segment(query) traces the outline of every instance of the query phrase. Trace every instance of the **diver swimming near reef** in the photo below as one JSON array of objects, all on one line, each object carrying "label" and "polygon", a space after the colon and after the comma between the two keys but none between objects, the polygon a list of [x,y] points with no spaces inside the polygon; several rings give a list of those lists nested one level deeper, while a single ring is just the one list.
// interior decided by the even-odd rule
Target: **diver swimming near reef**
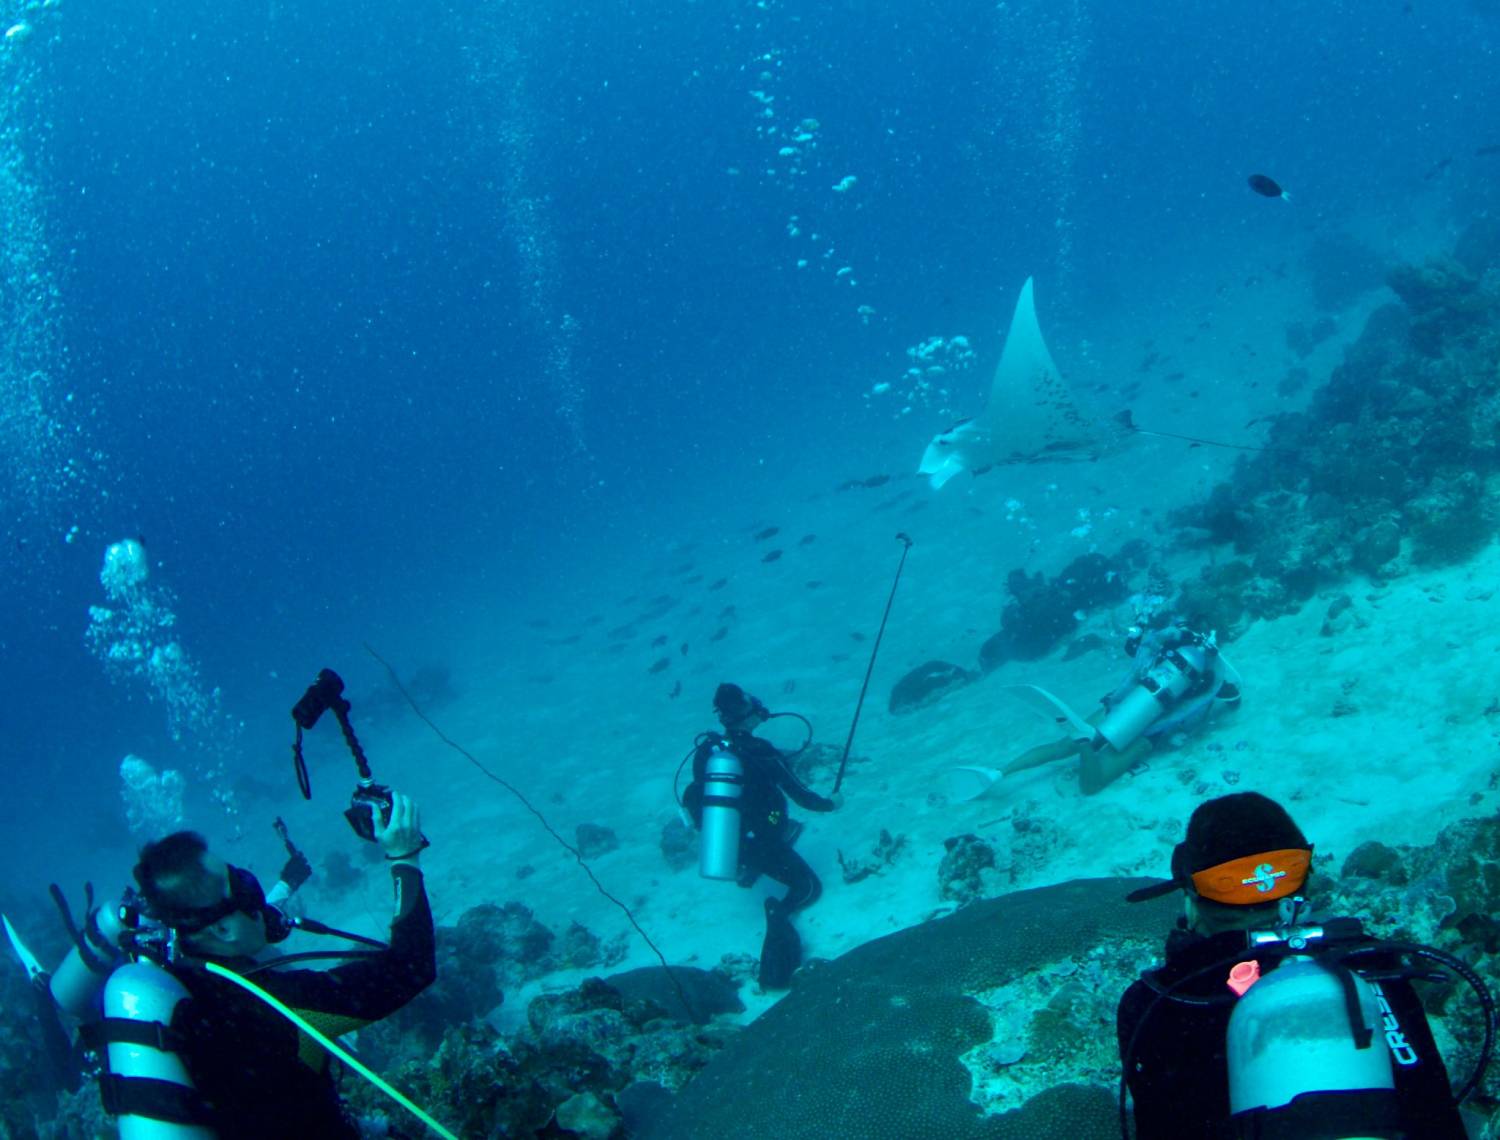
[{"label": "diver swimming near reef", "polygon": [[1185,624],[1175,623],[1153,629],[1131,628],[1125,646],[1133,666],[1121,683],[1101,700],[1101,708],[1084,720],[1046,691],[1033,686],[1019,686],[1034,703],[1042,703],[1059,722],[1071,726],[1072,732],[1062,739],[1030,749],[1004,767],[1001,774],[1006,776],[1076,755],[1080,762],[1080,786],[1085,795],[1095,794],[1138,763],[1151,751],[1154,741],[1196,729],[1218,711],[1239,706],[1240,677],[1220,654],[1214,633],[1199,633]]},{"label": "diver swimming near reef", "polygon": [[782,899],[768,898],[765,903],[767,927],[760,960],[759,982],[766,989],[785,989],[802,958],[801,940],[790,920],[792,915],[821,897],[821,881],[793,846],[803,826],[789,818],[787,798],[810,811],[831,812],[843,803],[839,794],[827,799],[804,785],[792,771],[787,755],[753,732],[775,714],[736,684],[720,684],[712,702],[724,733],[701,733],[692,752],[693,776],[680,801],[700,834],[700,873],[707,878],[734,880],[747,889],[763,874],[788,888]]},{"label": "diver swimming near reef", "polygon": [[[1303,895],[1312,865],[1313,846],[1281,805],[1259,793],[1246,791],[1207,801],[1197,806],[1171,859],[1171,879],[1131,893],[1132,902],[1183,890],[1185,911],[1167,940],[1165,963],[1146,972],[1125,991],[1117,1007],[1117,1029],[1123,1079],[1134,1105],[1135,1135],[1141,1140],[1229,1140],[1242,1137],[1357,1137],[1387,1140],[1462,1140],[1467,1135],[1457,1106],[1482,1077],[1494,1033],[1494,1004],[1482,980],[1465,963],[1431,947],[1374,939],[1352,918],[1309,920]],[[1431,979],[1434,963],[1468,982],[1483,1008],[1485,1039],[1473,1074],[1456,1096],[1412,980]],[[1128,1135],[1122,1095],[1122,1135]]]}]

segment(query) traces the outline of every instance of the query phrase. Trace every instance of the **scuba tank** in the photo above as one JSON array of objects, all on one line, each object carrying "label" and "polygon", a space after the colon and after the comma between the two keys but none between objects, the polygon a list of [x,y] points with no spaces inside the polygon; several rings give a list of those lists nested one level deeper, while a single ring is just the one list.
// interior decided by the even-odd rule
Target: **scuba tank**
[{"label": "scuba tank", "polygon": [[710,752],[705,764],[700,847],[700,876],[711,879],[734,880],[738,879],[741,811],[740,802],[743,790],[744,766],[737,756],[720,744],[715,744]]},{"label": "scuba tank", "polygon": [[1380,1002],[1370,983],[1343,964],[1326,965],[1307,955],[1293,955],[1251,986],[1235,1005],[1226,1035],[1231,1114],[1242,1137],[1315,1135],[1355,1140],[1393,1135],[1399,1124],[1391,1054],[1384,1032]]},{"label": "scuba tank", "polygon": [[1133,688],[1112,707],[1097,729],[1095,745],[1105,742],[1121,752],[1147,731],[1151,725],[1208,673],[1210,666],[1210,649],[1201,641],[1191,641],[1162,653]]},{"label": "scuba tank", "polygon": [[123,930],[119,906],[102,906],[86,915],[83,932],[73,931],[71,918],[68,924],[76,942],[52,973],[49,985],[51,993],[60,1009],[86,1022],[98,1016],[100,999],[111,973],[120,962],[118,940]]},{"label": "scuba tank", "polygon": [[216,1133],[199,1122],[204,1114],[186,1065],[173,1049],[170,1026],[176,1005],[189,994],[183,984],[163,967],[144,959],[118,967],[104,988],[104,1009],[107,1027],[106,1074],[101,1079],[107,1111],[117,1115],[121,1140],[213,1140]]}]

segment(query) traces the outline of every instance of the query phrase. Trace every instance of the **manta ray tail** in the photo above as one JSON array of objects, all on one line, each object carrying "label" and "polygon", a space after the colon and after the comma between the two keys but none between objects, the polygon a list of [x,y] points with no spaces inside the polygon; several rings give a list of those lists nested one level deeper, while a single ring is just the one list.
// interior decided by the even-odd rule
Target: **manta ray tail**
[{"label": "manta ray tail", "polygon": [[1182,440],[1197,446],[1210,446],[1238,450],[1265,452],[1279,452],[1285,454],[1296,454],[1285,449],[1254,445],[1240,444],[1203,438],[1189,435],[1146,429],[1135,424],[1132,413],[1128,408],[1114,415],[1114,420],[1125,433]]}]

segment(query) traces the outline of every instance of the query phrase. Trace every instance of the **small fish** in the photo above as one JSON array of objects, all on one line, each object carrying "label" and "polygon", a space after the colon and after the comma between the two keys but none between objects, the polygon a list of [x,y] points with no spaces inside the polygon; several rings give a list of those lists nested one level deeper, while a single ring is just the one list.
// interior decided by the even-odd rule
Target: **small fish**
[{"label": "small fish", "polygon": [[534,619],[526,623],[529,628],[536,630],[543,630],[549,628],[551,623],[546,619]]},{"label": "small fish", "polygon": [[866,636],[864,633],[856,631],[852,631],[849,636],[854,642],[861,643],[866,640]]},{"label": "small fish", "polygon": [[771,563],[779,560],[782,556],[782,550],[778,548],[772,550],[765,554],[761,560],[764,563]]},{"label": "small fish", "polygon": [[1290,201],[1290,194],[1284,190],[1276,181],[1263,174],[1252,174],[1247,181],[1250,188],[1256,193],[1262,196]]},{"label": "small fish", "polygon": [[891,477],[887,474],[881,474],[869,477],[862,481],[862,485],[867,488],[877,488],[884,485],[889,482]]},{"label": "small fish", "polygon": [[688,586],[697,584],[703,580],[703,575],[699,574],[695,574],[683,580],[683,585]]},{"label": "small fish", "polygon": [[1432,181],[1440,175],[1452,164],[1452,157],[1445,157],[1436,163],[1423,176],[1423,181]]},{"label": "small fish", "polygon": [[708,589],[711,591],[717,591],[727,585],[729,579],[721,577],[717,579],[709,585]]},{"label": "small fish", "polygon": [[626,625],[616,627],[608,631],[607,636],[610,640],[617,641],[622,641],[630,639],[636,635],[637,631],[634,625]]},{"label": "small fish", "polygon": [[1487,144],[1476,149],[1474,152],[1475,157],[1491,157],[1500,155],[1500,144]]},{"label": "small fish", "polygon": [[549,644],[555,646],[568,646],[577,644],[581,639],[582,634],[573,634],[562,638],[550,640]]},{"label": "small fish", "polygon": [[681,656],[685,656],[689,654],[690,643],[686,642],[682,642],[679,648]]},{"label": "small fish", "polygon": [[654,638],[650,644],[652,648],[658,648],[664,646],[668,640],[668,635],[662,634]]},{"label": "small fish", "polygon": [[737,616],[737,611],[735,605],[727,605],[722,609],[718,615],[719,620],[731,619]]},{"label": "small fish", "polygon": [[720,627],[710,636],[709,641],[715,643],[724,639],[727,635],[729,631],[727,627]]},{"label": "small fish", "polygon": [[671,663],[669,657],[662,657],[650,666],[648,672],[651,674],[658,674],[668,669]]},{"label": "small fish", "polygon": [[819,589],[824,583],[820,580],[810,580],[805,583],[807,589]]},{"label": "small fish", "polygon": [[770,526],[758,532],[754,536],[754,540],[758,542],[767,540],[775,536],[780,533],[780,528],[776,526]]},{"label": "small fish", "polygon": [[798,546],[807,546],[817,541],[817,537],[816,534],[805,534],[799,541]]},{"label": "small fish", "polygon": [[668,693],[669,699],[676,699],[682,693],[682,683],[679,679],[674,685],[673,689]]}]

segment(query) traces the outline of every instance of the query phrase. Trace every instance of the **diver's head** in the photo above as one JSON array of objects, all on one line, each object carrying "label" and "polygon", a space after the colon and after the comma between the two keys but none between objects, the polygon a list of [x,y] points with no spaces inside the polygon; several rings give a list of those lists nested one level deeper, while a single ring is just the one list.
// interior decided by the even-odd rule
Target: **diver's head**
[{"label": "diver's head", "polygon": [[1185,891],[1185,915],[1188,928],[1204,934],[1261,928],[1277,924],[1281,900],[1302,892],[1309,874],[1313,848],[1286,810],[1270,798],[1253,791],[1223,796],[1200,804],[1191,815],[1185,838],[1172,852],[1172,880],[1132,893],[1133,900],[1155,897],[1179,888]]},{"label": "diver's head", "polygon": [[258,880],[250,872],[230,865],[210,852],[202,835],[182,830],[144,847],[133,873],[154,918],[175,929],[184,948],[194,955],[211,958],[255,957],[271,940],[267,927],[268,906]]},{"label": "diver's head", "polygon": [[730,683],[721,683],[717,688],[713,700],[716,715],[726,732],[732,735],[749,733],[770,718],[770,712],[763,703],[737,685]]}]

